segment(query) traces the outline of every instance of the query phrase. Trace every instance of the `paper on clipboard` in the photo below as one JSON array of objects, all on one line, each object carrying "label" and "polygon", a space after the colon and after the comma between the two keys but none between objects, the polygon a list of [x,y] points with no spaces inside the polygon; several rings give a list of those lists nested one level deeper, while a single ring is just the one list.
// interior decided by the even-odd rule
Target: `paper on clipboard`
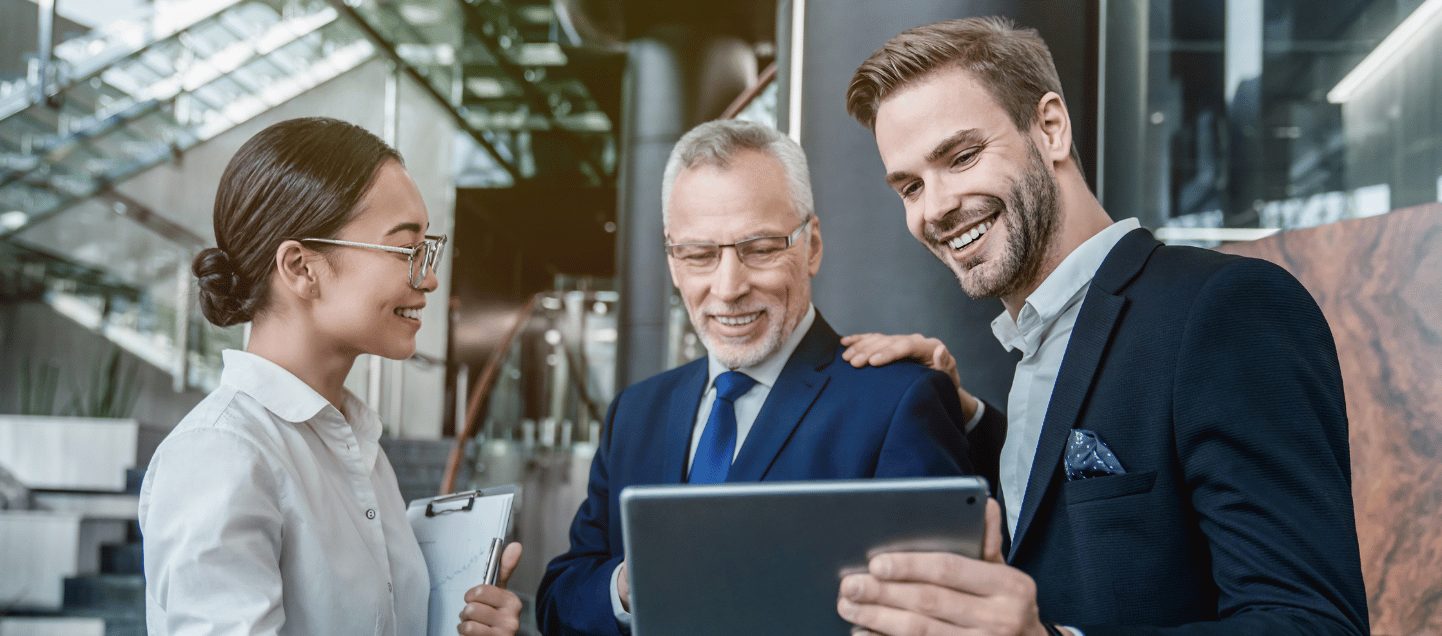
[{"label": "paper on clipboard", "polygon": [[431,636],[454,633],[465,604],[464,595],[467,590],[484,582],[493,582],[512,522],[512,508],[517,491],[516,486],[511,485],[412,501],[407,508],[407,518],[419,543],[429,574],[430,584],[427,634]]}]

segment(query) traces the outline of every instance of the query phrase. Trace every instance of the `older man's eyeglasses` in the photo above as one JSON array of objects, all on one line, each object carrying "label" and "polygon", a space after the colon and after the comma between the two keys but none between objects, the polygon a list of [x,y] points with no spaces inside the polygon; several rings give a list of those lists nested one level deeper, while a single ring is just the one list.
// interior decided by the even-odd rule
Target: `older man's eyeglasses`
[{"label": "older man's eyeglasses", "polygon": [[766,236],[752,238],[730,244],[700,243],[669,243],[665,245],[668,256],[686,268],[703,274],[715,270],[720,263],[723,249],[728,247],[734,249],[740,262],[748,268],[761,269],[774,266],[781,262],[784,254],[795,243],[814,217],[808,216],[795,230],[784,236]]},{"label": "older man's eyeglasses", "polygon": [[358,242],[335,239],[309,238],[297,239],[301,242],[310,242],[383,251],[406,255],[408,259],[408,284],[415,289],[422,289],[427,275],[436,269],[440,255],[447,240],[446,235],[426,235],[422,241],[411,246],[401,247]]}]

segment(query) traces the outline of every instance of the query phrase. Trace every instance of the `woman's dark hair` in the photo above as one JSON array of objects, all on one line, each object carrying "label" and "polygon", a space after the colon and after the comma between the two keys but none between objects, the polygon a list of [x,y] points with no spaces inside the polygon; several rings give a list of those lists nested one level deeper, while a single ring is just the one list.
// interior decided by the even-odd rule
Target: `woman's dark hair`
[{"label": "woman's dark hair", "polygon": [[388,160],[403,162],[400,154],[375,135],[357,125],[329,118],[314,117],[287,120],[267,127],[247,141],[229,162],[220,180],[214,207],[214,229],[217,246],[201,251],[193,260],[192,271],[199,281],[201,311],[214,325],[227,326],[247,322],[264,309],[276,251],[284,240],[298,238],[329,238],[344,226],[371,185],[380,167]]}]

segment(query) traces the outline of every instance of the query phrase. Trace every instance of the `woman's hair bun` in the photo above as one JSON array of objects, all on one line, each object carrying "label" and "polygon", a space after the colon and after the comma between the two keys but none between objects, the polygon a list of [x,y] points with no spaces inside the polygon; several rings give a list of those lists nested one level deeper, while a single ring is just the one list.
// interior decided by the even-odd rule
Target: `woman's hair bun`
[{"label": "woman's hair bun", "polygon": [[192,271],[198,280],[200,305],[202,312],[211,323],[223,327],[246,322],[251,319],[249,309],[251,305],[247,288],[226,252],[212,246],[201,251],[193,260]]}]

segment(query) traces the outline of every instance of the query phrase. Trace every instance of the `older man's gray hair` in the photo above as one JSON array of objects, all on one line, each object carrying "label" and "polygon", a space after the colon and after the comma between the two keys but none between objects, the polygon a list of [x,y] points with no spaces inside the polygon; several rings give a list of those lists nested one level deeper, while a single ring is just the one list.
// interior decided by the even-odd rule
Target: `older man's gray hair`
[{"label": "older man's gray hair", "polygon": [[805,154],[797,143],[775,129],[758,123],[738,120],[716,120],[699,125],[687,133],[678,141],[669,158],[664,172],[662,188],[663,224],[669,225],[671,192],[676,179],[681,170],[701,166],[713,166],[727,168],[736,153],[746,150],[755,150],[769,153],[781,163],[786,174],[794,210],[801,221],[814,213],[813,197]]}]

